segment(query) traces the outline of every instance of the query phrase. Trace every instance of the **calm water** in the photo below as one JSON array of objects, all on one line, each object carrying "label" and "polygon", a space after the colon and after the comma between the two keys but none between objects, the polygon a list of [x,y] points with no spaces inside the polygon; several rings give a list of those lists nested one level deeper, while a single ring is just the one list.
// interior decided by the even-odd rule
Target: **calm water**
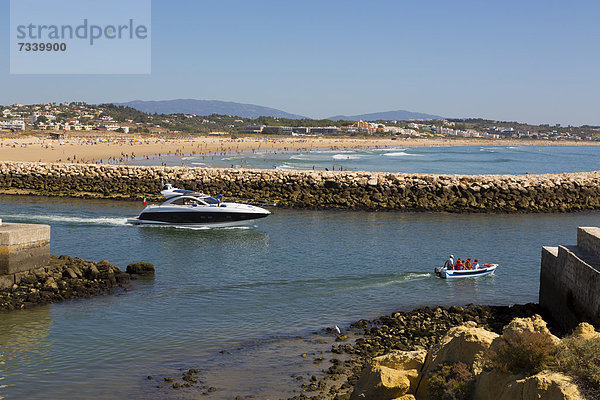
[{"label": "calm water", "polygon": [[329,170],[336,169],[387,172],[450,174],[532,174],[593,171],[600,170],[600,146],[453,146],[451,147],[419,147],[407,148],[403,147],[374,149],[346,150],[285,151],[278,150],[249,152],[223,155],[154,156],[149,159],[139,159],[127,162],[136,165],[160,165],[164,163],[171,166],[182,165],[200,167],[236,167],[254,168],[305,169]]},{"label": "calm water", "polygon": [[[229,366],[237,365],[235,348],[246,348],[251,341],[257,349],[275,349],[283,355],[289,347],[296,356],[300,350],[285,345],[286,341],[332,325],[346,326],[354,320],[425,305],[526,303],[537,301],[541,245],[575,244],[577,225],[600,225],[600,213],[509,215],[469,215],[279,210],[250,229],[199,230],[125,226],[125,218],[139,213],[141,204],[110,201],[70,200],[4,196],[0,203],[0,216],[6,221],[52,224],[52,254],[67,254],[97,261],[107,259],[123,269],[128,263],[142,260],[154,263],[157,270],[155,281],[136,281],[131,291],[112,296],[70,302],[0,315],[0,397],[33,399],[126,398],[168,397],[170,392],[160,392],[144,378],[148,375],[177,376],[180,368],[218,366],[218,350],[230,350]],[[433,277],[432,270],[451,252],[460,257],[472,257],[502,265],[495,276],[453,283]],[[177,393],[177,398],[197,398],[198,392]],[[250,362],[258,370],[273,360]],[[235,382],[235,371],[221,373]],[[218,392],[208,398],[227,398],[226,394]]]}]

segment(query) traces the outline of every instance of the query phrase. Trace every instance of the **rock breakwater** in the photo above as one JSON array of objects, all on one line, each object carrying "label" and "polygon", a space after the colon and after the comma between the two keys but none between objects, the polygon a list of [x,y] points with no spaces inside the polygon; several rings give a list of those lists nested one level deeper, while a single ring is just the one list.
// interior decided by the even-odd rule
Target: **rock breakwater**
[{"label": "rock breakwater", "polygon": [[[120,288],[129,289],[130,279],[138,276],[121,271],[118,267],[111,264],[106,260],[99,262],[86,261],[80,258],[63,255],[59,257],[52,256],[47,266],[20,273],[9,277],[15,281],[10,285],[5,285],[0,292],[0,311],[8,311],[79,298],[86,298],[99,295],[109,294]],[[147,264],[146,270],[150,270],[151,264]]]},{"label": "rock breakwater", "polygon": [[226,198],[242,200],[259,201],[285,207],[335,209],[470,212],[563,212],[600,209],[600,172],[558,174],[554,175],[442,175],[360,172],[348,172],[224,169],[209,169],[182,167],[119,166],[90,164],[54,164],[2,162],[0,166],[0,191],[7,193],[118,199],[141,199],[160,200],[161,180],[184,188],[212,194],[223,193]]}]

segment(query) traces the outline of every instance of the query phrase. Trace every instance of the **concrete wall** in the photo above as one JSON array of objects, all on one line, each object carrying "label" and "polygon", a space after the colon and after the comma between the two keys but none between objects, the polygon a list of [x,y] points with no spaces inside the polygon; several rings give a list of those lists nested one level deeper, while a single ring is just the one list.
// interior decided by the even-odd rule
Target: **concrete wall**
[{"label": "concrete wall", "polygon": [[555,323],[565,330],[569,330],[575,327],[579,322],[588,321],[600,327],[600,229],[580,227],[578,231],[578,246],[542,247],[539,302],[542,307],[549,311]]},{"label": "concrete wall", "polygon": [[32,270],[46,266],[50,259],[50,226],[46,225],[21,224],[7,223],[1,223],[0,228],[0,290],[10,288],[14,283],[18,283],[20,277],[22,273],[27,273]]},{"label": "concrete wall", "polygon": [[176,167],[144,167],[97,165],[24,163],[0,162],[0,192],[11,193],[122,199],[140,199],[145,196],[150,200],[161,200],[159,193],[161,180],[174,184],[181,188],[200,191],[210,194],[223,193],[228,199],[259,200],[285,207],[379,210],[474,212],[527,212],[570,211],[600,209],[600,172],[551,175],[483,175],[479,176],[349,172],[218,169]]}]

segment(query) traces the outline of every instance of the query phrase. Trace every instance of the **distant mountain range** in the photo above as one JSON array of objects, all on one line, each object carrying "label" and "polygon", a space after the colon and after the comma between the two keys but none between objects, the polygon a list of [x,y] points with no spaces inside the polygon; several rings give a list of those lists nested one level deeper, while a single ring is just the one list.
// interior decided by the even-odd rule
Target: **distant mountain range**
[{"label": "distant mountain range", "polygon": [[334,121],[341,120],[350,120],[355,121],[362,120],[366,121],[385,120],[416,120],[421,119],[425,120],[429,119],[434,120],[440,120],[445,118],[441,116],[402,110],[398,110],[396,111],[391,111],[365,114],[350,116],[341,115],[330,117],[329,119]]},{"label": "distant mountain range", "polygon": [[182,113],[187,114],[194,114],[202,116],[207,116],[212,114],[216,114],[237,116],[245,118],[256,118],[262,116],[267,116],[294,119],[301,119],[306,117],[299,115],[288,113],[277,109],[250,104],[210,100],[180,99],[175,100],[155,101],[145,101],[137,100],[124,103],[113,103],[117,105],[128,106],[143,112],[149,113],[170,114]]},{"label": "distant mountain range", "polygon": [[[113,104],[131,107],[140,111],[148,113],[171,114],[181,113],[205,116],[216,114],[237,116],[245,118],[256,118],[262,116],[266,116],[293,119],[310,118],[301,115],[293,114],[277,109],[257,105],[211,100],[178,99],[174,100],[154,101],[146,101],[138,100],[122,103],[115,103]],[[327,118],[331,120],[366,120],[370,121],[375,120],[401,120],[424,119],[444,119],[442,116],[398,110],[385,112],[365,114],[351,116],[339,115]]]}]

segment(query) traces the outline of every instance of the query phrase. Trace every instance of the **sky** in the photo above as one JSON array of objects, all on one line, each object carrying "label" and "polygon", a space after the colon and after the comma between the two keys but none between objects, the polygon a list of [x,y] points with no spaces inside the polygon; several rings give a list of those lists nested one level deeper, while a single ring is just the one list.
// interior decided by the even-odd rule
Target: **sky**
[{"label": "sky", "polygon": [[558,1],[554,0],[500,1],[462,0],[298,1],[264,0],[152,0],[151,55],[151,73],[138,75],[10,75],[10,0],[0,0],[0,78],[0,104],[82,101],[94,103],[187,98],[231,101],[261,105],[316,118],[342,114],[349,115],[402,109],[457,118],[479,117],[498,120],[571,125],[600,125],[600,2],[593,0]]}]

